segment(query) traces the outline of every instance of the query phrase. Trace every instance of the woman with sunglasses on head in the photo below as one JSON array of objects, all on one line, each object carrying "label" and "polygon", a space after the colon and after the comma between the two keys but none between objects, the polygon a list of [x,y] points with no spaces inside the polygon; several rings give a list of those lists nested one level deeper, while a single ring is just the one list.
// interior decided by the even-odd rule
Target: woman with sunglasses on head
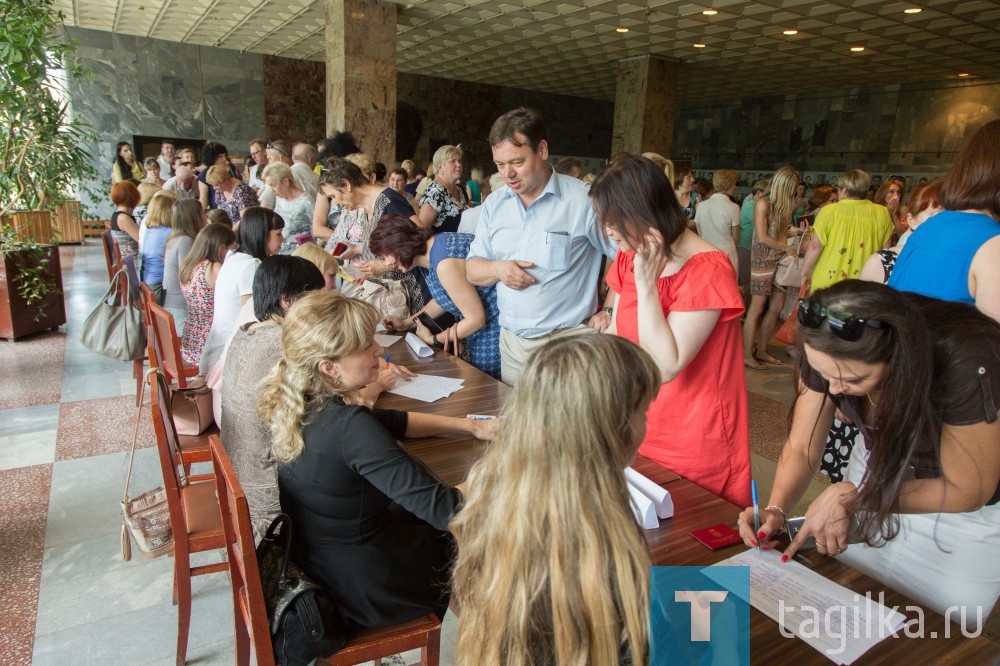
[{"label": "woman with sunglasses on head", "polygon": [[759,532],[754,535],[752,507],[740,514],[739,529],[748,546],[776,547],[773,539],[787,513],[801,497],[823,454],[825,436],[838,408],[860,426],[864,444],[854,447],[845,482],[833,484],[811,503],[801,530],[784,553],[783,562],[793,555],[807,538],[814,536],[819,553],[840,556],[841,560],[940,613],[953,606],[966,607],[965,618],[988,615],[1000,592],[1000,436],[1000,325],[969,306],[902,293],[878,283],[848,280],[819,291],[798,303],[799,393],[793,406],[790,431],[781,455],[769,501],[762,511]]}]

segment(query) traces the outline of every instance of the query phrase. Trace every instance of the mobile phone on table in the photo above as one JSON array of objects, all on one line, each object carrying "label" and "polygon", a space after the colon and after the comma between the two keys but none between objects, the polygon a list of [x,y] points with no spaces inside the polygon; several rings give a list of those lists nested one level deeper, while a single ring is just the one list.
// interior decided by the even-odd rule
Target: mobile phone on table
[{"label": "mobile phone on table", "polygon": [[425,312],[421,312],[416,315],[416,317],[419,321],[435,335],[443,333],[444,329],[432,318]]}]

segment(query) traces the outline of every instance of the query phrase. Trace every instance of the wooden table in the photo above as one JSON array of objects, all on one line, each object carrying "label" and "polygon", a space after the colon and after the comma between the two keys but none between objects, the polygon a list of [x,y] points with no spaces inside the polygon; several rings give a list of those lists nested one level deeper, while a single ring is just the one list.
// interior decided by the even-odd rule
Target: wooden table
[{"label": "wooden table", "polygon": [[[646,533],[653,563],[657,565],[708,566],[740,553],[742,544],[711,551],[689,535],[691,531],[721,523],[735,527],[739,508],[640,455],[632,465],[636,470],[668,489],[675,507],[675,516]],[[419,373],[462,378],[466,382],[461,390],[445,399],[430,403],[386,393],[377,401],[380,407],[461,417],[469,413],[496,414],[509,392],[509,388],[462,361],[439,351],[431,358],[419,359],[401,340],[387,349],[392,361]],[[926,663],[1000,664],[1000,646],[984,637],[964,638],[957,624],[947,627],[951,637],[945,637],[946,623],[944,617],[932,611],[924,610],[925,638],[889,638],[876,645],[855,664]],[[464,480],[472,464],[481,456],[487,445],[468,436],[443,436],[406,440],[402,443],[429,471],[446,484],[454,485]],[[751,661],[762,664],[815,664],[833,663],[802,640],[784,638],[774,621],[751,607]],[[832,558],[807,550],[802,555],[811,569],[864,597],[868,591],[877,602],[879,592],[884,592],[886,606],[895,606],[910,619],[915,615],[905,607],[918,605],[899,593]],[[936,632],[937,638],[930,638],[931,632]]]}]

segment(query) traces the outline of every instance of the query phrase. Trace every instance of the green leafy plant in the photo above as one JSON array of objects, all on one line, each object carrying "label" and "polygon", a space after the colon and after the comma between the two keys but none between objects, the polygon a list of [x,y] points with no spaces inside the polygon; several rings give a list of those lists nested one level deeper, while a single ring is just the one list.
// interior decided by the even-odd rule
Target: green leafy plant
[{"label": "green leafy plant", "polygon": [[12,286],[16,284],[17,294],[28,306],[37,308],[35,319],[37,322],[46,316],[45,303],[50,295],[61,293],[49,267],[48,246],[39,244],[30,239],[21,238],[11,225],[4,225],[0,230],[0,253],[4,258],[16,257],[16,273],[8,278],[8,284]]},{"label": "green leafy plant", "polygon": [[76,45],[65,37],[62,13],[54,9],[52,0],[4,0],[0,5],[0,102],[0,217],[15,209],[49,209],[69,197],[78,182],[90,180],[97,175],[85,146],[96,142],[90,128],[69,117],[64,77],[89,76],[72,57]]}]

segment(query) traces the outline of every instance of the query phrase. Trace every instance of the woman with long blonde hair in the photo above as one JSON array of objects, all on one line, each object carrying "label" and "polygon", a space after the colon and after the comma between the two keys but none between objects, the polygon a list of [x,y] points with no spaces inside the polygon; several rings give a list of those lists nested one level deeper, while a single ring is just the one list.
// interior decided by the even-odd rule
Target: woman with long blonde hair
[{"label": "woman with long blonde hair", "polygon": [[279,464],[278,477],[281,507],[295,525],[292,553],[296,563],[337,598],[338,611],[348,631],[408,621],[432,612],[443,618],[449,602],[448,575],[455,546],[446,529],[462,498],[460,490],[440,484],[396,440],[454,431],[491,439],[498,423],[373,408],[361,405],[360,389],[379,380],[385,364],[383,348],[373,339],[379,316],[373,306],[331,290],[305,294],[289,308],[282,327],[281,339],[284,355],[261,386],[257,413],[271,428],[272,453]]},{"label": "woman with long blonde hair", "polygon": [[660,386],[659,371],[649,355],[632,342],[612,335],[570,336],[550,341],[531,355],[504,410],[505,424],[498,438],[469,474],[467,502],[450,526],[460,548],[452,586],[460,616],[455,663],[514,666],[538,664],[598,664],[645,663],[648,658],[648,592],[650,559],[643,534],[631,513],[623,468],[631,463],[645,431],[645,411]]},{"label": "woman with long blonde hair", "polygon": [[[786,255],[794,258],[798,253],[797,249],[787,242],[794,211],[794,198],[800,175],[792,167],[786,166],[778,170],[771,179],[768,188],[755,205],[753,243],[751,250],[750,304],[745,317],[743,329],[744,349],[744,363],[746,367],[759,370],[767,368],[761,361],[774,365],[783,365],[781,361],[767,352],[767,347],[787,295],[780,289],[775,289],[774,276],[779,260]],[[767,311],[760,321],[766,303]],[[760,338],[757,343],[758,325]]]}]

